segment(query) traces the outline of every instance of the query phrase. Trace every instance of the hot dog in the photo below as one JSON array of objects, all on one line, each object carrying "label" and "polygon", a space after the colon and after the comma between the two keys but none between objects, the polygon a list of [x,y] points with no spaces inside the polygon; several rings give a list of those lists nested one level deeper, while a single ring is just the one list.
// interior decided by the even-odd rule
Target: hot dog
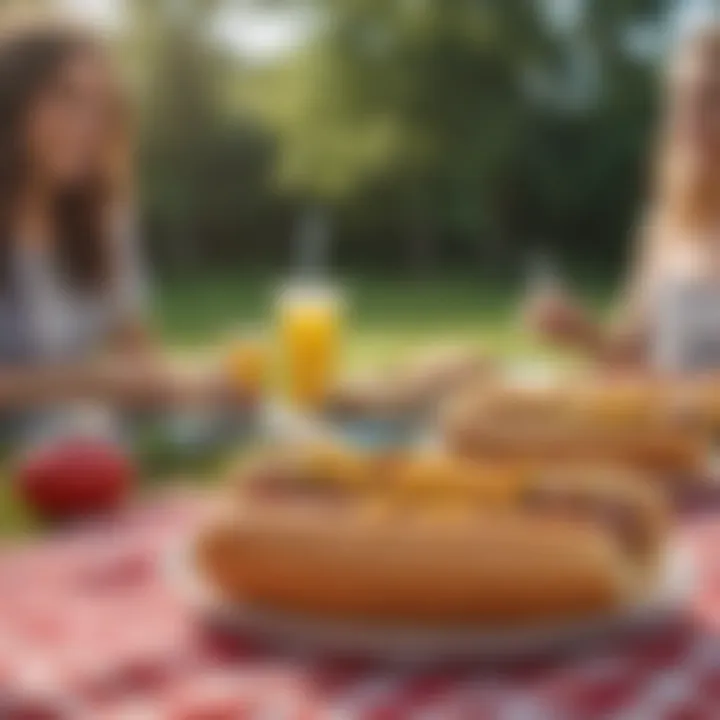
[{"label": "hot dog", "polygon": [[685,423],[679,411],[670,412],[670,403],[661,402],[661,396],[648,388],[611,386],[588,389],[552,388],[531,391],[496,386],[484,389],[475,395],[457,398],[445,407],[442,422],[442,434],[449,449],[463,455],[484,458],[525,458],[624,463],[678,480],[694,480],[704,475],[711,438],[702,425]]},{"label": "hot dog", "polygon": [[652,577],[665,534],[666,513],[658,493],[641,479],[622,477],[614,469],[477,466],[462,460],[430,455],[417,457],[369,458],[367,483],[344,483],[328,477],[316,483],[298,472],[283,491],[268,495],[258,491],[268,479],[246,478],[234,494],[234,505],[201,532],[196,547],[197,561],[205,576],[225,597],[270,608],[307,614],[387,622],[432,623],[529,624],[555,618],[605,611],[637,597]]}]

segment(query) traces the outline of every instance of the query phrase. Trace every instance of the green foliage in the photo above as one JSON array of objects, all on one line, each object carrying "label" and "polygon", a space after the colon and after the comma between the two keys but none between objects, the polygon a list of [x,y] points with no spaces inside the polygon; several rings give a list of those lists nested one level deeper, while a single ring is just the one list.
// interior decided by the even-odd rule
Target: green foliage
[{"label": "green foliage", "polygon": [[208,31],[220,3],[189,0],[179,12],[173,3],[135,3],[125,51],[143,96],[143,194],[147,223],[161,264],[192,268],[233,262],[274,263],[284,258],[298,204],[318,201],[334,211],[337,259],[344,264],[426,269],[444,265],[517,263],[538,241],[578,258],[618,257],[642,197],[643,169],[655,93],[655,68],[628,50],[627,37],[637,21],[661,23],[665,4],[659,0],[618,0],[583,3],[574,28],[560,32],[547,17],[548,2],[461,0],[322,0],[274,2],[275,7],[304,6],[315,20],[308,41],[269,64],[251,64],[221,48]]}]

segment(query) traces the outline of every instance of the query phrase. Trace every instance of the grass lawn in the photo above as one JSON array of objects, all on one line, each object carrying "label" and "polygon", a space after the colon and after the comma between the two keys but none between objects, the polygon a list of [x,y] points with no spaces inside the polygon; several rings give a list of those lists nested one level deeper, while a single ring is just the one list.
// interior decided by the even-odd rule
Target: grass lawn
[{"label": "grass lawn", "polygon": [[[353,366],[380,361],[429,343],[461,341],[473,342],[503,356],[536,355],[545,352],[520,332],[516,318],[516,310],[521,298],[522,287],[506,282],[468,277],[454,277],[428,280],[416,280],[380,278],[347,279],[344,284],[349,304],[349,314],[345,339],[346,361]],[[167,282],[161,285],[156,296],[159,323],[164,336],[171,345],[181,351],[193,352],[217,343],[234,328],[247,323],[262,323],[272,319],[273,293],[279,284],[274,279],[228,275],[204,279]],[[593,303],[602,303],[603,292],[592,287],[584,293]]]}]

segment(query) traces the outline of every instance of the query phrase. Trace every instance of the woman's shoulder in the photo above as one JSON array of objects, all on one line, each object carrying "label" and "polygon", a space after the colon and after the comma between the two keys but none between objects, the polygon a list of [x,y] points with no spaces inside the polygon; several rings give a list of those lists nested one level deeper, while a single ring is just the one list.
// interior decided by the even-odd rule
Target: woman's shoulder
[{"label": "woman's shoulder", "polygon": [[650,275],[660,280],[671,278],[691,279],[705,276],[718,263],[718,241],[720,237],[714,237],[712,233],[706,233],[687,228],[682,228],[658,214],[649,220],[645,238],[645,260]]}]

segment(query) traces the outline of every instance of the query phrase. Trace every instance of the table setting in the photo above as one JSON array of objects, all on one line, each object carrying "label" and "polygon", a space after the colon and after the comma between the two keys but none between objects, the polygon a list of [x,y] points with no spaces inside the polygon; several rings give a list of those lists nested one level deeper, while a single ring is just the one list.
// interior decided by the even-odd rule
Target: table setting
[{"label": "table setting", "polygon": [[[15,464],[13,482],[23,502],[47,523],[44,535],[9,537],[0,548],[0,717],[10,720],[52,719],[207,720],[280,718],[290,720],[538,718],[714,718],[720,709],[720,498],[710,465],[720,418],[720,384],[713,376],[688,380],[615,377],[504,366],[473,347],[424,351],[358,378],[336,373],[338,309],[326,294],[293,296],[292,312],[282,305],[280,324],[289,391],[249,407],[227,461],[200,484],[190,469],[157,486],[139,488],[144,474],[126,444],[114,444],[87,424],[39,445]],[[246,358],[238,342],[231,357],[235,375],[259,384],[265,361],[254,338]]]},{"label": "table setting", "polygon": [[708,518],[688,520],[682,532],[698,563],[698,575],[688,606],[688,616],[640,637],[616,638],[562,657],[538,658],[515,663],[459,662],[432,667],[313,655],[267,647],[258,638],[201,627],[183,599],[168,588],[159,557],[178,542],[203,512],[197,490],[182,495],[177,491],[135,507],[111,525],[78,530],[64,537],[5,552],[0,564],[2,645],[0,684],[4,718],[250,718],[270,716],[293,718],[456,718],[497,717],[562,718],[623,717],[712,718],[720,700],[720,570],[716,550],[720,537],[720,523]]}]

